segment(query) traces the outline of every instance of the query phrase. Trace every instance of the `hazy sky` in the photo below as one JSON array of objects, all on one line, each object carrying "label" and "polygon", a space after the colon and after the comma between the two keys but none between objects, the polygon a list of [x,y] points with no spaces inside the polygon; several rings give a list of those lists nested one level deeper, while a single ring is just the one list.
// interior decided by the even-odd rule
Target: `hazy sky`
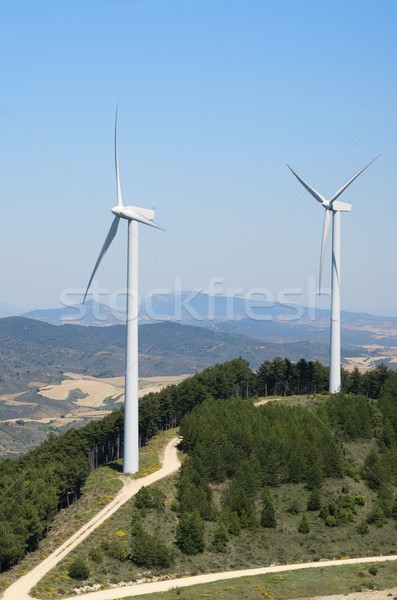
[{"label": "hazy sky", "polygon": [[[317,278],[323,211],[286,168],[287,162],[324,194],[331,194],[362,165],[379,153],[383,155],[351,186],[342,199],[353,204],[353,212],[342,216],[342,307],[394,307],[397,294],[396,262],[397,184],[397,50],[396,46],[397,4],[392,0],[344,2],[240,0],[96,0],[56,2],[5,0],[1,4],[0,35],[0,165],[1,231],[0,301],[24,307],[56,307],[64,290],[84,288],[113,217],[109,211],[115,203],[114,149],[113,145],[115,105],[119,100],[119,154],[124,202],[156,209],[156,220],[167,228],[166,233],[141,227],[140,278],[142,295],[157,289],[207,289],[217,277],[216,291],[266,289],[275,296],[289,287],[303,291],[289,299],[307,302],[311,279]],[[127,227],[123,227],[97,273],[98,285],[112,292],[125,286]],[[329,284],[329,246],[324,281]]]}]

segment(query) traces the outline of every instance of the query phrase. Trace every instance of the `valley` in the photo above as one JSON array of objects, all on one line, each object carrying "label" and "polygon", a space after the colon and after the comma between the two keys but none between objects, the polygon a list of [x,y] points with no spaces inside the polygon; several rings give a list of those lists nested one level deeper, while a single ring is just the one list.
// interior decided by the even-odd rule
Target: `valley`
[{"label": "valley", "polygon": [[[50,433],[56,433],[64,431],[71,427],[82,426],[92,420],[101,419],[123,403],[124,395],[124,377],[104,378],[97,378],[74,373],[66,373],[60,383],[49,385],[34,381],[30,386],[37,387],[36,395],[43,398],[44,403],[28,402],[21,399],[23,392],[1,396],[0,400],[9,410],[9,415],[14,411],[23,415],[0,420],[0,457],[16,455],[29,450],[45,440]],[[139,378],[139,398],[148,393],[157,392],[169,385],[176,385],[189,376],[184,374],[173,376]],[[28,406],[31,416],[25,418]],[[53,401],[50,406],[46,403],[47,399]]]},{"label": "valley", "polygon": [[[122,403],[124,363],[125,326],[114,324],[107,326],[95,325],[94,313],[110,314],[107,308],[91,302],[87,309],[90,316],[87,325],[54,325],[37,319],[59,319],[59,310],[35,314],[35,319],[23,317],[0,318],[0,456],[17,454],[37,445],[51,432],[56,433],[101,417]],[[159,390],[165,385],[174,383],[209,366],[241,356],[249,361],[253,369],[257,369],[262,362],[280,356],[296,361],[302,358],[328,363],[328,312],[316,310],[315,318],[305,309],[299,320],[287,321],[280,319],[286,307],[253,305],[249,307],[262,321],[243,317],[247,308],[242,300],[234,299],[233,320],[227,319],[230,299],[220,297],[212,298],[199,293],[194,300],[192,308],[203,315],[197,322],[183,312],[181,324],[171,321],[176,299],[153,299],[155,311],[162,310],[169,321],[140,325],[140,395]],[[345,369],[352,371],[356,366],[362,373],[383,362],[394,369],[397,362],[397,319],[355,313],[342,313],[342,362]],[[214,302],[214,319],[209,319],[208,304]]]}]

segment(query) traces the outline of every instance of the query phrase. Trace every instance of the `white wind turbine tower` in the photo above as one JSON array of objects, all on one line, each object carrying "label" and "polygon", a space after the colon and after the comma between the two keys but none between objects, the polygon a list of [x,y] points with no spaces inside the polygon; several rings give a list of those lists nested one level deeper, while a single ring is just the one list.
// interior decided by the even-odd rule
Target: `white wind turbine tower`
[{"label": "white wind turbine tower", "polygon": [[304,187],[325,209],[321,249],[319,281],[319,288],[321,291],[321,282],[325,248],[332,213],[332,265],[331,288],[331,308],[330,331],[330,367],[329,390],[332,394],[340,391],[341,383],[341,363],[340,336],[340,212],[351,212],[351,205],[337,200],[345,190],[377,157],[375,157],[365,165],[356,173],[334,194],[330,200],[326,199],[304,180],[288,165],[287,166]]},{"label": "white wind turbine tower", "polygon": [[115,130],[115,162],[117,193],[117,205],[111,211],[115,216],[88,283],[83,302],[85,301],[89,288],[102,259],[116,235],[120,219],[126,219],[128,226],[127,277],[127,320],[125,384],[123,472],[131,474],[139,471],[139,433],[138,410],[138,315],[139,311],[138,292],[138,223],[165,230],[154,222],[154,211],[134,206],[123,206],[119,173],[117,132],[117,111],[116,109]]}]

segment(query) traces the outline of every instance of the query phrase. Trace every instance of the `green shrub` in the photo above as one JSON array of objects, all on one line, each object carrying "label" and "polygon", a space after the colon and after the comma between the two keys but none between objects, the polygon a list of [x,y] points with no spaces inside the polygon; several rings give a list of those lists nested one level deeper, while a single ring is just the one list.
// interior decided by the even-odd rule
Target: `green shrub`
[{"label": "green shrub", "polygon": [[377,527],[381,527],[386,523],[387,519],[384,512],[382,508],[379,504],[378,504],[374,506],[374,507],[367,517],[367,523],[371,524],[375,524]]},{"label": "green shrub", "polygon": [[333,527],[351,522],[354,520],[354,515],[356,511],[355,506],[355,495],[342,494],[334,501],[332,501],[322,507],[319,514],[320,518],[324,521],[325,525],[329,527]]},{"label": "green shrub", "polygon": [[371,565],[368,569],[369,573],[374,576],[376,576],[378,572],[378,566],[374,565]]},{"label": "green shrub", "polygon": [[116,541],[111,541],[103,543],[103,548],[107,556],[114,559],[121,561],[125,561],[129,557],[129,553],[126,545],[120,542]]},{"label": "green shrub", "polygon": [[214,549],[218,552],[224,553],[227,549],[227,545],[229,537],[228,532],[226,528],[223,524],[219,524],[214,533],[212,544]]},{"label": "green shrub", "polygon": [[96,563],[101,563],[103,560],[103,555],[102,551],[98,548],[96,547],[92,547],[89,552],[89,556],[92,561]]},{"label": "green shrub", "polygon": [[135,504],[136,508],[141,509],[153,509],[162,510],[164,507],[164,500],[165,496],[161,491],[155,488],[151,487],[147,487],[143,486],[138,492],[135,497]]},{"label": "green shrub", "polygon": [[71,563],[68,570],[68,575],[72,578],[78,580],[83,580],[87,579],[90,575],[90,570],[88,566],[84,560],[78,558]]},{"label": "green shrub", "polygon": [[362,535],[364,535],[368,533],[369,529],[368,523],[364,520],[365,521],[361,521],[357,527],[357,532]]},{"label": "green shrub", "polygon": [[288,507],[287,510],[288,513],[293,514],[299,514],[302,510],[302,509],[297,499],[294,499]]},{"label": "green shrub", "polygon": [[229,534],[234,535],[238,535],[241,530],[240,520],[236,512],[229,509],[229,508],[225,508],[221,511],[219,519],[219,523],[225,526]]}]

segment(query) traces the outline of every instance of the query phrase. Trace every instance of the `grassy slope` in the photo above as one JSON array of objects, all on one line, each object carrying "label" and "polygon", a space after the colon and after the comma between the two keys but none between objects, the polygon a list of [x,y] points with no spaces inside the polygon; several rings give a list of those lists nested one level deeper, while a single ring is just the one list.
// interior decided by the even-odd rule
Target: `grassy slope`
[{"label": "grassy slope", "polygon": [[57,431],[53,426],[40,423],[28,422],[24,422],[24,425],[13,423],[0,423],[0,458],[10,457],[27,452],[41,443],[47,438],[49,434]]},{"label": "grassy slope", "polygon": [[[81,498],[69,508],[59,512],[54,521],[48,536],[40,542],[38,550],[28,555],[16,566],[0,575],[0,592],[7,587],[20,576],[29,571],[43,560],[87,522],[100,510],[113,499],[122,486],[119,476],[121,470],[121,461],[116,461],[91,472],[83,488]],[[164,447],[175,434],[175,429],[161,434],[151,439],[147,446],[140,450],[140,472],[133,477],[137,478],[145,476],[159,469],[161,467],[159,457]]]},{"label": "grassy slope", "polygon": [[[96,531],[40,582],[36,589],[36,596],[40,598],[57,598],[57,593],[70,595],[79,584],[67,577],[68,565],[79,556],[88,562],[92,576],[84,584],[98,583],[104,588],[122,582],[131,582],[155,576],[170,577],[262,566],[275,563],[284,564],[337,558],[396,553],[395,534],[395,523],[391,520],[381,529],[371,526],[367,535],[361,535],[356,530],[357,524],[369,510],[372,499],[367,491],[367,505],[359,509],[354,523],[334,528],[325,527],[316,513],[307,513],[312,528],[308,535],[299,534],[297,530],[302,514],[291,514],[285,511],[295,499],[301,507],[305,507],[308,494],[303,485],[284,485],[272,491],[273,498],[278,507],[278,516],[284,520],[276,529],[243,530],[239,536],[231,537],[227,553],[222,554],[211,550],[211,540],[215,523],[206,523],[207,548],[205,553],[194,556],[185,556],[175,547],[176,563],[168,569],[152,570],[137,567],[128,560],[120,561],[105,554],[104,561],[98,564],[89,559],[89,551],[93,548],[100,548],[103,542],[113,540],[128,549],[133,503],[133,499],[123,507],[100,528]],[[154,533],[161,519],[161,536],[168,541],[174,540],[178,517],[171,509],[175,491],[176,475],[154,484],[167,495],[165,512],[149,511],[145,519],[145,526]],[[328,480],[326,490],[330,497],[341,490],[341,481]],[[349,481],[351,492],[364,493],[364,484]]]},{"label": "grassy slope", "polygon": [[[397,580],[397,561],[395,562],[376,563],[373,567],[373,575],[369,570],[372,565],[350,565],[331,567],[323,569],[305,569],[301,571],[287,571],[282,573],[240,578],[235,580],[224,581],[178,589],[166,592],[134,597],[134,600],[183,600],[199,600],[205,598],[228,600],[289,600],[295,598],[309,597],[338,594],[345,594],[367,590],[384,590],[396,586]],[[132,597],[125,597],[124,600],[132,600]]]},{"label": "grassy slope", "polygon": [[[395,522],[390,520],[381,528],[370,526],[367,534],[359,534],[356,527],[370,512],[375,496],[357,476],[338,480],[328,479],[323,486],[323,502],[337,497],[342,491],[342,485],[347,485],[350,493],[365,496],[365,506],[356,506],[354,521],[334,528],[326,527],[317,512],[307,512],[311,528],[309,534],[303,535],[298,532],[298,525],[305,510],[309,493],[302,484],[285,484],[270,490],[277,511],[278,525],[276,529],[265,529],[259,526],[254,530],[243,530],[239,536],[231,536],[226,554],[218,553],[210,547],[216,523],[206,522],[206,552],[193,556],[186,556],[175,547],[176,561],[172,567],[156,571],[137,567],[128,560],[120,561],[105,554],[104,562],[97,564],[90,559],[89,553],[92,548],[100,548],[104,541],[112,540],[129,549],[129,537],[134,501],[130,501],[100,528],[95,532],[38,585],[36,592],[39,598],[57,598],[57,592],[70,594],[78,584],[67,576],[68,564],[77,557],[82,557],[89,565],[92,575],[87,583],[96,583],[104,587],[122,582],[134,581],[155,576],[168,577],[261,566],[274,563],[285,564],[339,558],[397,553]],[[171,544],[175,539],[177,516],[171,507],[175,497],[176,474],[155,484],[167,496],[165,510],[161,512],[148,511],[144,519],[145,527],[152,532],[156,532],[161,520],[161,536]],[[368,440],[345,445],[349,461],[355,464],[357,472],[369,448]],[[221,486],[213,487],[215,501],[220,505]],[[300,512],[296,515],[288,511],[293,503],[297,504]],[[301,398],[302,404],[310,404],[319,401],[312,398]],[[289,403],[300,401],[296,398],[285,400]],[[256,507],[260,515],[260,502]]]}]

